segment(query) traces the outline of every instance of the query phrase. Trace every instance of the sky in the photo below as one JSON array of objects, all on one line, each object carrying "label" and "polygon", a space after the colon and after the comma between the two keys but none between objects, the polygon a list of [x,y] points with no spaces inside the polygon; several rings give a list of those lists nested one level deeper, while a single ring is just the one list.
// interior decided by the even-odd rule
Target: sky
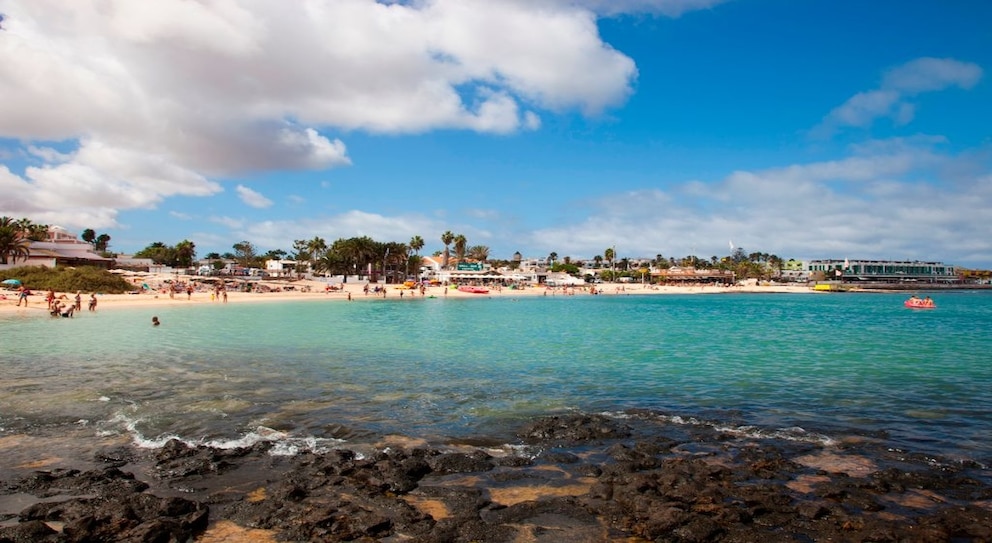
[{"label": "sky", "polygon": [[618,258],[727,257],[734,248],[792,258],[923,260],[986,269],[992,264],[992,2],[957,0],[424,0],[397,2],[365,0],[72,0],[0,0],[0,215],[111,235],[110,250],[129,254],[156,242],[194,241],[200,258],[247,240],[261,253],[279,248],[291,253],[294,239],[369,237],[384,243],[424,238],[423,255],[444,249],[440,237],[446,230],[490,249],[490,258],[592,258],[613,247]]}]

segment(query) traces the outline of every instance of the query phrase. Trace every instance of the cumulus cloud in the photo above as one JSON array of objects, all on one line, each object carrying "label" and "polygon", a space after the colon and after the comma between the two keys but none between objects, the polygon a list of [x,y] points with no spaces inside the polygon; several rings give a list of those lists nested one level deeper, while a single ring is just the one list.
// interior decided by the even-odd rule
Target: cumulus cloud
[{"label": "cumulus cloud", "polygon": [[23,176],[14,173],[4,166],[0,166],[0,190],[5,195],[0,207],[0,215],[29,216],[36,222],[78,227],[104,228],[117,226],[117,216],[120,209],[151,208],[170,196],[208,196],[221,191],[220,186],[194,171],[179,166],[168,157],[130,148],[115,147],[98,141],[84,140],[73,153],[64,154],[37,147],[32,154],[46,160],[41,166],[28,166]]},{"label": "cumulus cloud", "polygon": [[949,263],[986,262],[992,252],[992,242],[983,230],[992,219],[992,156],[991,151],[958,153],[947,151],[941,138],[913,138],[872,142],[855,148],[845,158],[750,171],[738,171],[714,182],[687,181],[659,189],[615,193],[584,204],[592,211],[580,221],[527,233],[524,244],[587,259],[615,245],[621,257],[685,256],[690,254],[704,258],[728,255],[727,239],[748,251],[768,252],[787,258],[858,258],[933,259],[935,254],[948,255]]},{"label": "cumulus cloud", "polygon": [[814,135],[827,136],[844,127],[867,127],[880,118],[889,118],[898,125],[909,123],[915,114],[915,106],[908,100],[919,93],[939,91],[952,87],[971,89],[982,78],[982,69],[978,65],[953,59],[942,59],[925,57],[914,60],[890,70],[884,74],[881,86],[877,89],[858,93],[830,112],[820,125],[813,130]]},{"label": "cumulus cloud", "polygon": [[[331,168],[351,165],[343,135],[355,130],[402,135],[446,128],[503,134],[540,128],[542,111],[578,110],[593,116],[627,99],[637,72],[632,60],[600,40],[595,17],[625,11],[676,15],[715,4],[715,0],[646,0],[623,2],[440,0],[406,3],[347,0],[278,3],[246,1],[136,3],[129,0],[7,0],[0,53],[0,136],[26,142],[26,152],[42,163],[30,172],[19,172],[18,195],[6,200],[10,212],[17,216],[42,212],[42,206],[10,203],[43,200],[58,210],[78,207],[47,190],[86,181],[86,189],[74,188],[82,213],[100,218],[89,226],[113,226],[118,210],[154,205],[169,194],[207,195],[220,189],[207,179],[232,177],[246,172]],[[146,182],[123,180],[115,170],[122,163],[77,162],[85,155],[99,149],[112,150],[125,161],[156,160],[172,186],[163,190],[149,189]],[[71,152],[61,153],[40,142],[59,142]]]},{"label": "cumulus cloud", "polygon": [[[387,132],[414,132],[440,127],[500,132],[529,123],[523,104],[597,111],[626,99],[635,70],[632,60],[600,41],[593,13],[566,2],[551,9],[526,3],[473,0],[437,0],[407,5],[358,0],[299,3],[230,2],[196,3],[163,2],[138,6],[125,0],[71,2],[69,6],[55,0],[11,1],[8,28],[0,50],[4,103],[0,107],[0,133],[13,136],[58,139],[96,133],[129,137],[139,133],[161,147],[180,148],[179,136],[192,134],[233,135],[241,128],[293,120],[310,130],[343,128]],[[315,156],[304,157],[326,166],[341,158],[339,152],[323,157],[324,145],[314,145]],[[270,141],[279,141],[281,133],[266,133]],[[58,112],[44,105],[59,102]]]},{"label": "cumulus cloud", "polygon": [[[315,232],[334,233],[328,237],[329,243],[335,239],[367,236],[379,240],[407,240],[416,235],[422,235],[426,232],[441,231],[451,226],[424,217],[415,213],[397,216],[391,216],[359,210],[354,210],[332,216],[317,218],[305,218],[298,220],[280,220],[254,221],[232,225],[233,232],[242,238],[252,240],[260,247],[291,247],[293,240],[313,238]],[[479,239],[473,229],[458,230],[475,239]]]}]

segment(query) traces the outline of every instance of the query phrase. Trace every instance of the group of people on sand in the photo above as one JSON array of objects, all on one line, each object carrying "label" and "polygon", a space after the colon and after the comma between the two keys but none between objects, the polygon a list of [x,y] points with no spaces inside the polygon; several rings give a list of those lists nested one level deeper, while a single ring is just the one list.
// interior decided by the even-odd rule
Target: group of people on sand
[{"label": "group of people on sand", "polygon": [[[57,296],[53,289],[49,289],[45,296],[47,311],[54,317],[72,318],[76,312],[82,310],[82,292],[77,290],[74,297],[71,300],[68,295],[64,293]],[[29,288],[22,285],[18,290],[18,297],[16,305],[19,308],[23,302],[24,307],[28,307],[29,301],[28,297],[32,294]],[[96,293],[90,295],[88,306],[88,310],[92,312],[96,312],[97,302]]]},{"label": "group of people on sand", "polygon": [[[56,297],[55,292],[50,289],[46,295],[46,300],[50,314],[54,317],[72,318],[76,311],[82,311],[82,294],[78,289],[74,297],[71,301],[66,294],[62,294]],[[88,306],[88,310],[92,312],[96,310],[97,302],[95,292],[90,297]]]}]

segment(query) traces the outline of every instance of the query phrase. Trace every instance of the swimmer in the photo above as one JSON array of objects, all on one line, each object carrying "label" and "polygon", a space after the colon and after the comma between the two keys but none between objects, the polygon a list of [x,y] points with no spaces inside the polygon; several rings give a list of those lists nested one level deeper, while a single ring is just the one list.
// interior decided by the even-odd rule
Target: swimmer
[{"label": "swimmer", "polygon": [[157,316],[153,316],[152,318],[152,322],[153,326],[158,326],[161,324]]}]

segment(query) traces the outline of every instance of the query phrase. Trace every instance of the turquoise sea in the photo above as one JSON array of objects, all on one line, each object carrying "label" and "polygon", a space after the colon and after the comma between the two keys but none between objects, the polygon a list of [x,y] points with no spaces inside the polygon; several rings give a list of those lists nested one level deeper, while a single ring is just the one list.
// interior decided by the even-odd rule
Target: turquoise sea
[{"label": "turquoise sea", "polygon": [[[0,314],[0,458],[0,466],[19,465],[42,453],[67,457],[120,441],[155,448],[173,436],[190,442],[229,446],[271,439],[282,455],[352,443],[372,443],[389,434],[443,443],[483,438],[495,443],[515,443],[514,430],[534,416],[565,412],[607,413],[617,416],[634,409],[679,424],[711,425],[743,439],[799,439],[830,445],[855,436],[907,452],[992,466],[992,292],[938,292],[936,310],[904,309],[902,293],[795,294],[623,295],[515,298],[508,291],[494,298],[276,302],[106,309],[69,319],[50,319],[39,311]],[[149,325],[153,313],[164,322],[159,328]]]}]

